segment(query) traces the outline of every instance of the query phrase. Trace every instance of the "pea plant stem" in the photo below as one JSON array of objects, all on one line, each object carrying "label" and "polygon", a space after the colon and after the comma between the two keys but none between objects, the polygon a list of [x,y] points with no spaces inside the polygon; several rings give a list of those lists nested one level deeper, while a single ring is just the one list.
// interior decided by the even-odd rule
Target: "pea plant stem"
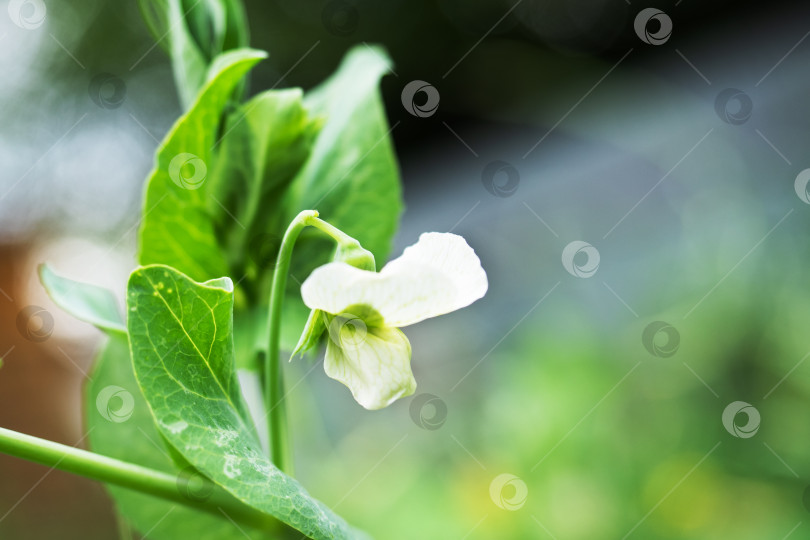
[{"label": "pea plant stem", "polygon": [[23,459],[49,467],[147,494],[210,513],[219,517],[226,516],[237,522],[266,530],[278,529],[281,525],[277,520],[244,504],[200,475],[175,475],[144,467],[91,452],[6,429],[0,427],[0,453]]},{"label": "pea plant stem", "polygon": [[299,213],[293,220],[285,232],[278,254],[272,281],[268,317],[266,363],[264,367],[264,377],[265,403],[270,443],[270,458],[277,467],[288,474],[292,474],[292,463],[287,422],[284,387],[280,358],[280,340],[282,307],[293,249],[296,241],[302,230],[309,226],[315,227],[330,236],[338,245],[357,244],[357,241],[330,224],[318,218],[318,212],[314,210],[306,210]]}]

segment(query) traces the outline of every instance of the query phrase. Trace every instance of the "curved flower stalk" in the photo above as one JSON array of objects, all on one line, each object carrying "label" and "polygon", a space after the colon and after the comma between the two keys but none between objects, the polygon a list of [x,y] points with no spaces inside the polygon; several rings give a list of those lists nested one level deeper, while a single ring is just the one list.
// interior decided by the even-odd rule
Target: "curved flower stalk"
[{"label": "curved flower stalk", "polygon": [[313,312],[296,353],[310,347],[321,333],[326,332],[328,336],[324,366],[327,375],[347,386],[358,403],[368,410],[384,408],[400,398],[414,393],[416,385],[410,366],[411,348],[409,341],[400,328],[465,307],[484,296],[488,287],[487,277],[475,252],[462,237],[453,233],[423,233],[417,243],[407,248],[400,257],[391,261],[379,272],[354,266],[343,261],[331,262],[314,270],[301,287],[303,301]]}]

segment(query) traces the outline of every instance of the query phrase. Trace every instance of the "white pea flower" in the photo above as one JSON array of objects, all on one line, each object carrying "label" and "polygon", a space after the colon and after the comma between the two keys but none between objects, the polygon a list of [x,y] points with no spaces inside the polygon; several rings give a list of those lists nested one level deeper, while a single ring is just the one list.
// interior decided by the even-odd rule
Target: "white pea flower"
[{"label": "white pea flower", "polygon": [[[389,262],[379,273],[355,267],[344,262],[332,262],[315,269],[301,287],[303,301],[313,312],[312,324],[322,312],[323,326],[316,324],[321,330],[325,328],[329,335],[324,363],[326,375],[348,386],[358,404],[370,410],[383,408],[400,398],[414,393],[416,385],[410,366],[411,350],[409,341],[399,328],[465,307],[484,296],[488,287],[487,277],[476,254],[461,236],[449,233],[423,233],[417,243],[407,248],[400,257]],[[308,339],[302,336],[302,343]]]}]

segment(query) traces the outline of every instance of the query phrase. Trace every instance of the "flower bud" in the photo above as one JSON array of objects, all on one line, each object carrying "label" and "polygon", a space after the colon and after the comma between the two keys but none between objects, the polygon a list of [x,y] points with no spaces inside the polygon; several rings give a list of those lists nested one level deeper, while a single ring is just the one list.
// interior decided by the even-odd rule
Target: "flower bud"
[{"label": "flower bud", "polygon": [[337,262],[344,262],[352,266],[363,270],[372,271],[376,271],[376,266],[374,257],[372,253],[364,248],[357,241],[338,244],[333,260]]}]

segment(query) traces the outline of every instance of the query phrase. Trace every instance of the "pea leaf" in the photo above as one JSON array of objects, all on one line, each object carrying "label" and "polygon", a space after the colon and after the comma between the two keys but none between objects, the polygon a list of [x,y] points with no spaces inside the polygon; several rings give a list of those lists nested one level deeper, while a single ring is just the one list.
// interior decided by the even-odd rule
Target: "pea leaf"
[{"label": "pea leaf", "polygon": [[279,244],[286,227],[282,205],[282,199],[287,188],[309,155],[312,144],[321,124],[312,120],[304,108],[301,89],[264,91],[256,96],[229,115],[221,145],[211,188],[217,199],[229,211],[219,213],[216,227],[221,243],[230,255],[229,264],[232,276],[245,276],[248,282],[245,286],[254,300],[265,301],[268,290],[264,282],[269,281]]},{"label": "pea leaf", "polygon": [[134,370],[140,386],[163,435],[194,467],[245,503],[277,518],[311,537],[318,539],[349,538],[355,534],[345,522],[321,503],[312,498],[298,482],[279,471],[263,453],[241,397],[233,355],[232,327],[233,287],[228,277],[199,284],[172,268],[157,265],[140,268],[132,273],[128,286],[128,326]]},{"label": "pea leaf", "polygon": [[[305,104],[315,114],[324,115],[326,122],[317,139],[310,158],[295,180],[291,204],[288,208],[288,222],[302,209],[317,209],[324,219],[359,240],[364,247],[373,253],[380,266],[386,260],[402,209],[401,191],[399,173],[379,88],[380,78],[390,70],[390,62],[382,48],[364,47],[354,48],[343,61],[336,73],[323,84],[306,95]],[[321,265],[328,259],[322,246],[313,253],[320,254],[315,263]],[[307,260],[305,256],[296,259]]]},{"label": "pea leaf", "polygon": [[54,273],[47,264],[41,264],[39,268],[39,276],[42,284],[54,302],[60,307],[80,320],[91,323],[99,328],[112,334],[126,335],[126,328],[114,296],[109,290],[91,284],[78,282],[61,277]]},{"label": "pea leaf", "polygon": [[204,54],[197,45],[187,25],[186,18],[189,10],[184,9],[182,0],[167,0],[168,13],[170,57],[176,85],[181,103],[185,110],[193,103],[198,91],[203,85],[208,65]]},{"label": "pea leaf", "polygon": [[241,0],[221,0],[225,11],[225,23],[224,34],[222,37],[222,44],[221,51],[249,46],[249,30],[246,16],[243,5]]},{"label": "pea leaf", "polygon": [[142,16],[152,37],[158,44],[163,49],[168,52],[168,40],[162,39],[169,33],[170,27],[168,19],[168,0],[137,0],[138,6]]},{"label": "pea leaf", "polygon": [[184,109],[188,109],[194,101],[198,92],[205,82],[207,70],[215,57],[225,51],[247,46],[248,42],[247,24],[243,8],[239,0],[138,0],[139,7],[150,32],[159,45],[169,53],[179,97]]},{"label": "pea leaf", "polygon": [[[92,450],[101,454],[155,469],[176,474],[182,474],[170,452],[163,444],[147,404],[140,391],[133,371],[125,326],[117,310],[113,294],[105,289],[58,276],[46,265],[40,265],[40,277],[45,288],[58,305],[76,317],[91,323],[109,334],[109,338],[96,360],[93,371],[85,388],[85,406],[89,440]],[[246,536],[251,540],[270,539],[269,534],[244,526],[237,527],[224,516],[220,518],[130,490],[108,485],[108,489],[119,509],[135,529],[155,540],[173,540],[177,538],[190,537],[200,540],[242,540]],[[190,497],[201,496],[205,494],[189,493]]]},{"label": "pea leaf", "polygon": [[[179,470],[163,443],[148,406],[141,393],[134,375],[126,335],[113,335],[98,356],[92,376],[85,389],[85,405],[91,450],[101,454],[173,474],[187,474]],[[268,540],[274,535],[242,525],[234,525],[224,516],[220,519],[215,516],[109,484],[107,488],[121,512],[136,530],[154,540],[174,540],[178,538],[192,538],[199,540]],[[190,492],[189,497],[204,497],[205,493]]]},{"label": "pea leaf", "polygon": [[222,111],[233,89],[252,66],[267,54],[246,48],[225,53],[216,59],[210,69],[207,82],[188,112],[177,121],[166,137],[156,156],[156,165],[148,181],[139,236],[139,260],[141,264],[161,263],[171,265],[200,281],[227,274],[226,259],[219,248],[208,206],[214,203],[205,184],[213,155],[212,151]]}]

